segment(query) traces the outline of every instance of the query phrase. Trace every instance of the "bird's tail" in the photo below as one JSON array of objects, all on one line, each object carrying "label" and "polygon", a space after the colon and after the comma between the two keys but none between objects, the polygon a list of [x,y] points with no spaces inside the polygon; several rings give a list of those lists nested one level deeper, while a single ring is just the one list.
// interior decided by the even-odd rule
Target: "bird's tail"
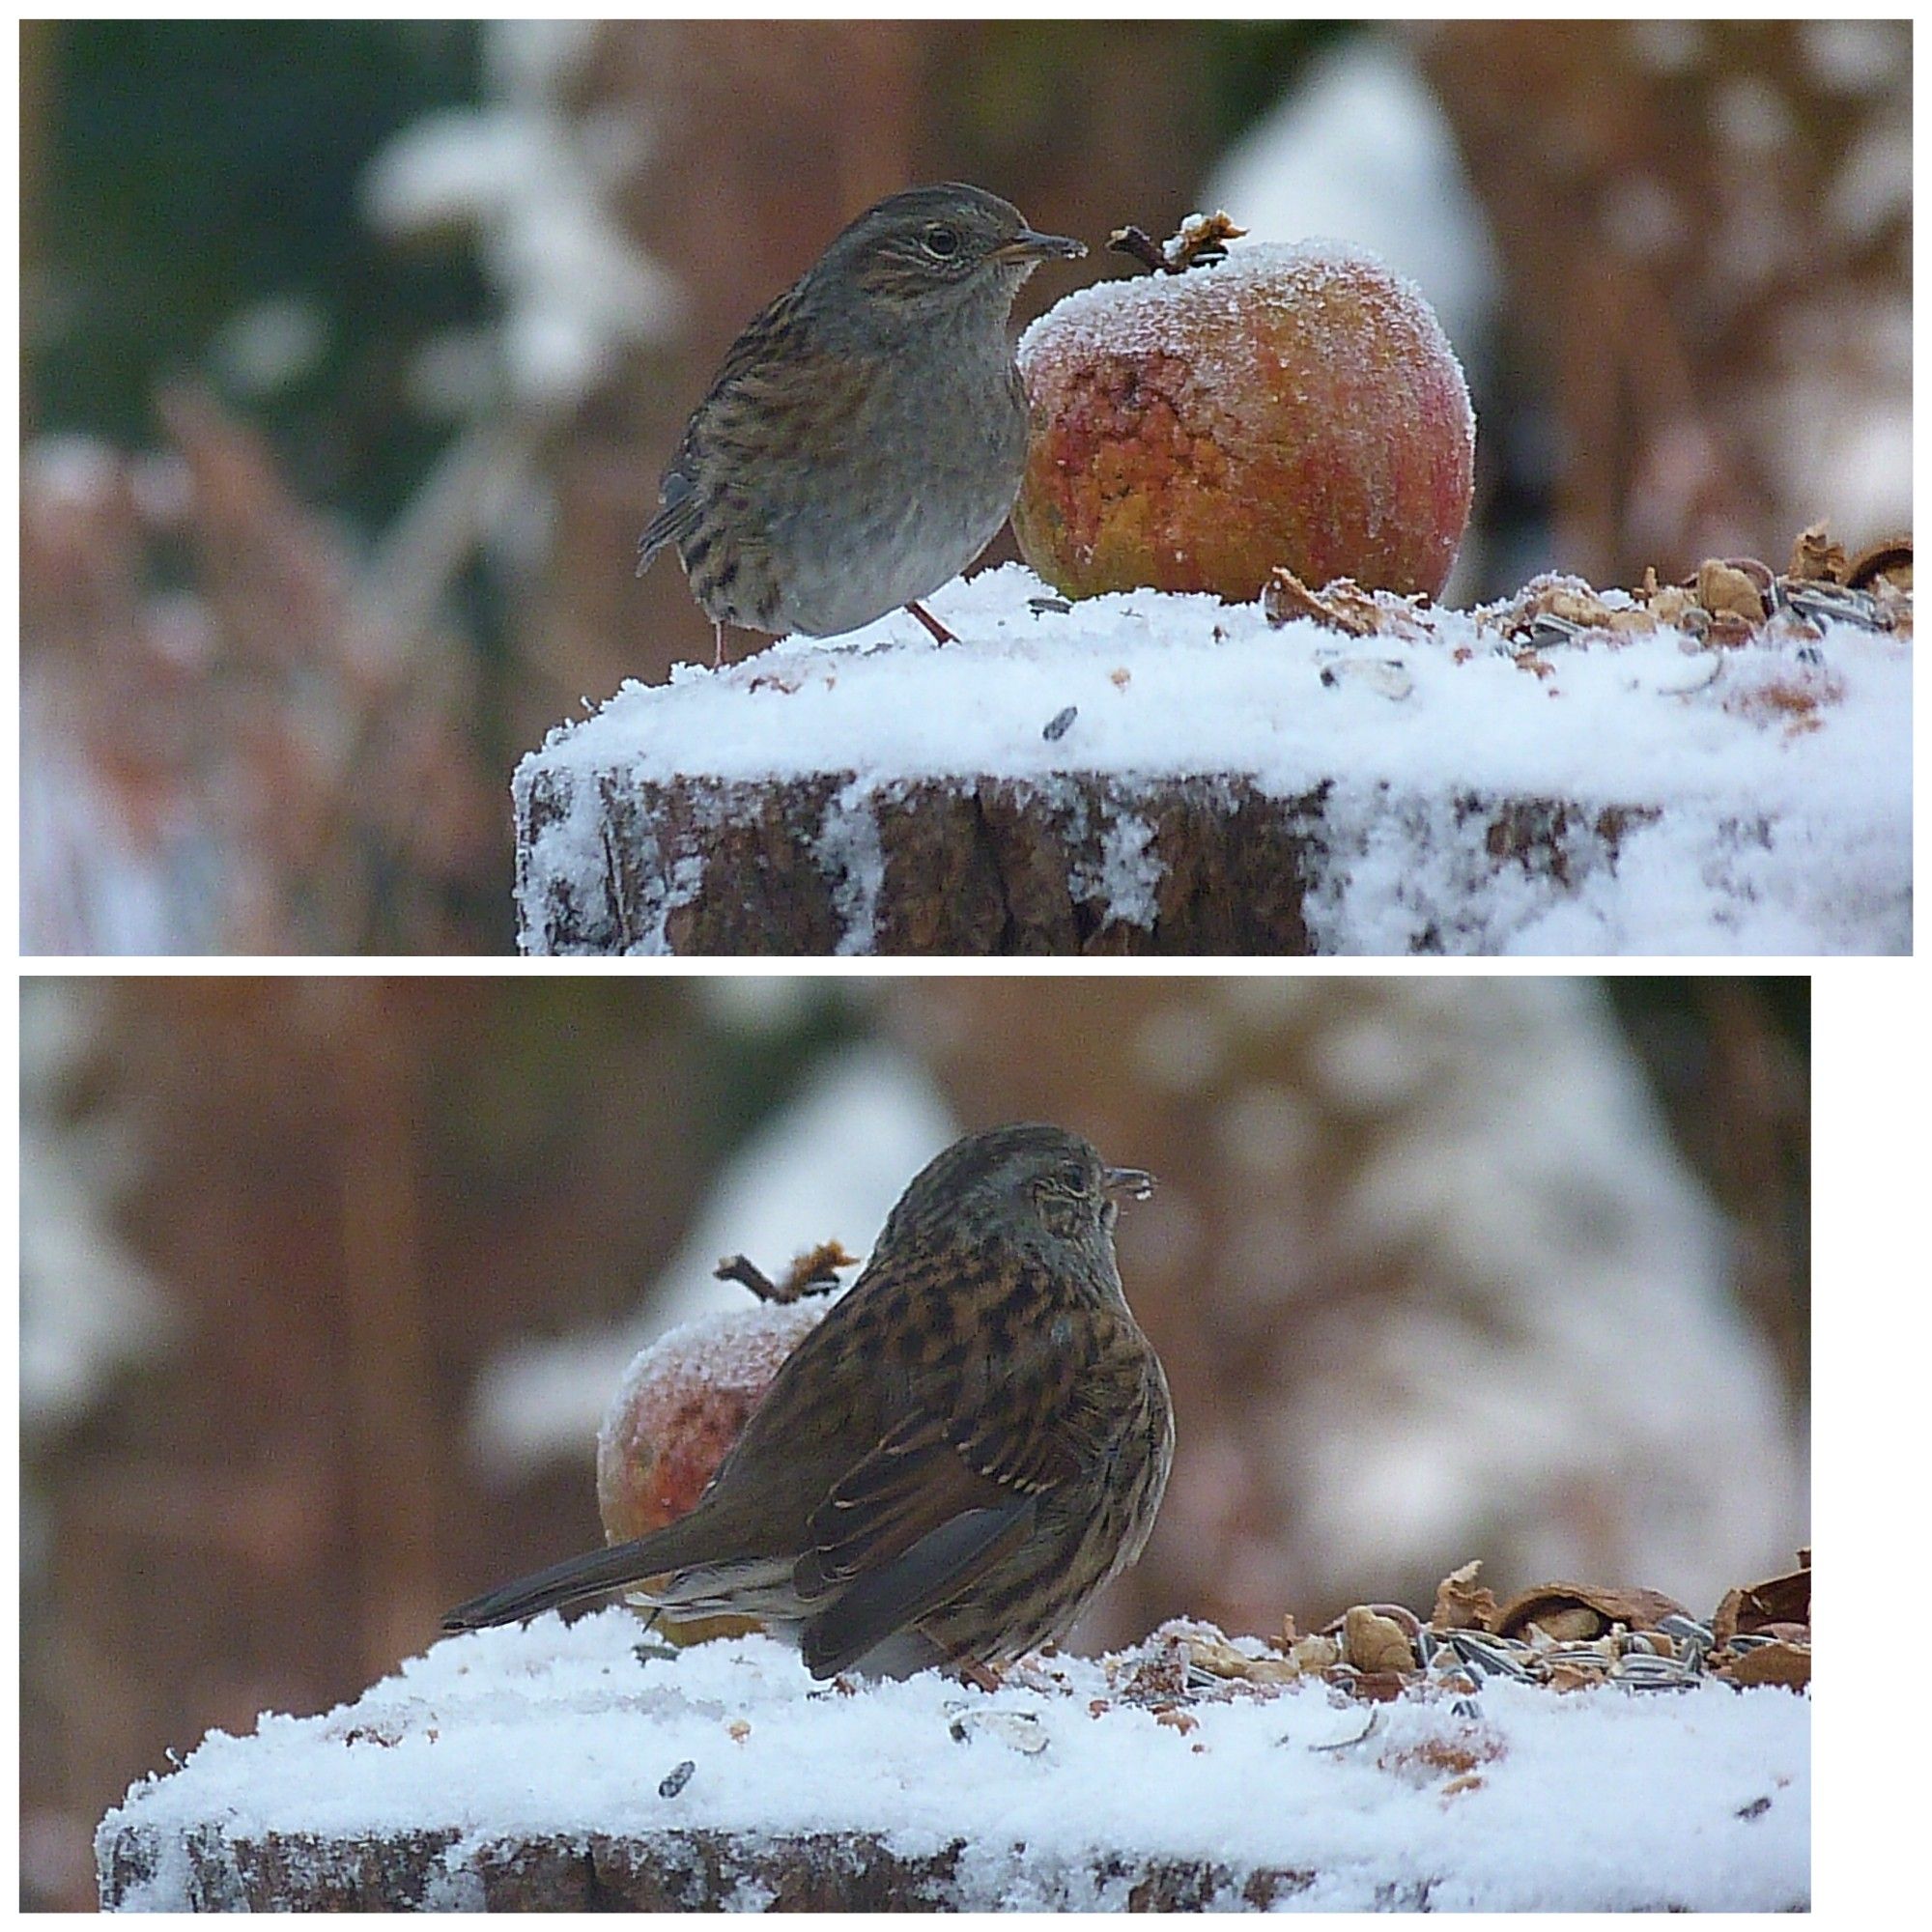
[{"label": "bird's tail", "polygon": [[642,1537],[566,1560],[486,1592],[455,1607],[442,1619],[442,1629],[451,1632],[481,1628],[521,1620],[677,1570],[693,1561],[691,1528],[694,1519],[687,1517]]}]

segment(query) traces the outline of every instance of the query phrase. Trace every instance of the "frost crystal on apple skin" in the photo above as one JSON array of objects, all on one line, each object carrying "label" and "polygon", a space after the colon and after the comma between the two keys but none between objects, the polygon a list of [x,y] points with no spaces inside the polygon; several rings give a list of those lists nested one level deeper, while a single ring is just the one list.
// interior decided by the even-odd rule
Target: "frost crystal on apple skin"
[{"label": "frost crystal on apple skin", "polygon": [[[1365,265],[1386,279],[1396,299],[1386,303],[1388,327],[1411,333],[1416,355],[1448,358],[1462,382],[1467,432],[1473,440],[1475,419],[1461,363],[1433,308],[1412,281],[1395,272],[1370,251],[1346,242],[1319,238],[1285,243],[1246,239],[1231,242],[1226,260],[1180,277],[1156,276],[1104,279],[1073,292],[1029,325],[1018,340],[1016,358],[1024,376],[1041,355],[1087,355],[1100,352],[1146,353],[1167,347],[1174,339],[1177,308],[1184,290],[1191,300],[1209,294],[1234,317],[1254,284],[1266,284],[1292,300]],[[1256,373],[1250,363],[1235,360],[1204,372],[1214,383],[1232,385]]]},{"label": "frost crystal on apple skin", "polygon": [[698,1317],[647,1345],[632,1361],[610,1404],[597,1438],[597,1493],[607,1534],[622,1541],[688,1511],[783,1361],[825,1312],[831,1297],[810,1297],[790,1303],[755,1302],[748,1295],[744,1307]]},{"label": "frost crystal on apple skin", "polygon": [[[1024,558],[1069,597],[1148,586],[1244,600],[1259,593],[1278,564],[1318,585],[1345,576],[1371,589],[1438,596],[1447,582],[1471,512],[1475,424],[1466,380],[1437,318],[1418,290],[1366,251],[1341,242],[1266,243],[1233,239],[1223,260],[1204,256],[1181,270],[1095,283],[1066,298],[1028,329],[1017,355],[1033,416],[1028,461],[1010,521]],[[1158,261],[1146,238],[1129,229],[1135,254]]]}]

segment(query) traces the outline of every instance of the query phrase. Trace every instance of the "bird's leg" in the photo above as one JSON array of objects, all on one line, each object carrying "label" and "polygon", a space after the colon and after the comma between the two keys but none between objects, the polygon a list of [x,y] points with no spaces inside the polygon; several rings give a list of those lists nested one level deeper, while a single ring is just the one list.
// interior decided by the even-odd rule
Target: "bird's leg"
[{"label": "bird's leg", "polygon": [[721,668],[724,660],[724,641],[725,626],[723,620],[714,620],[714,637],[715,640],[714,661],[714,668]]},{"label": "bird's leg", "polygon": [[909,601],[903,608],[917,618],[938,643],[943,644],[957,642],[956,636],[929,613],[916,601]]}]

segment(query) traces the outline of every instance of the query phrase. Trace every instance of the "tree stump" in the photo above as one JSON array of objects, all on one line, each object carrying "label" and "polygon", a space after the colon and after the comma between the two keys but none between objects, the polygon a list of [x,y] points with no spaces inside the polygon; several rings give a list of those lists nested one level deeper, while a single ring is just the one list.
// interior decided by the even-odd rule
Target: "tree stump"
[{"label": "tree stump", "polygon": [[[1072,773],[1042,782],[1002,779],[911,781],[868,788],[850,772],[765,784],[696,779],[666,783],[536,767],[519,795],[518,872],[523,950],[530,953],[1313,955],[1308,902],[1341,845],[1325,813],[1330,786],[1282,798],[1235,774],[1132,784],[1099,773]],[[1463,863],[1564,889],[1614,867],[1626,830],[1658,817],[1644,807],[1585,808],[1548,799],[1489,800],[1466,795],[1450,806]],[[581,828],[594,822],[603,861],[595,870],[547,861],[551,835]],[[1440,931],[1425,933],[1420,951],[1461,951]]]},{"label": "tree stump", "polygon": [[1804,1909],[1809,1893],[1809,1706],[1804,1690],[1694,1681],[1703,1656],[1644,1654],[1645,1668],[1677,1673],[1677,1695],[1600,1685],[1571,1697],[1530,1681],[1500,1683],[1437,1672],[1332,1666],[1189,1621],[1102,1660],[1045,1654],[1015,1664],[996,1690],[928,1672],[898,1684],[809,1678],[795,1653],[760,1634],[670,1649],[646,1640],[633,1612],[611,1606],[566,1626],[554,1616],[438,1642],[351,1704],[312,1718],[266,1717],[248,1738],[213,1733],[174,1771],[138,1782],[95,1834],[101,1904],[123,1910],[1249,1910],[1319,1902],[1327,1909]]},{"label": "tree stump", "polygon": [[628,686],[597,715],[553,732],[514,779],[520,944],[526,953],[1293,955],[1353,952],[1881,952],[1910,950],[1910,611],[1895,634],[1828,618],[1804,633],[1779,619],[1740,646],[1719,648],[1565,581],[1540,580],[1537,596],[1606,620],[1561,642],[1522,642],[1514,611],[1461,613],[1380,600],[1386,633],[1361,637],[1209,599],[1137,592],[1041,616],[1025,571],[989,571],[940,600],[961,641],[939,648],[900,639],[890,620],[828,648],[794,639],[717,671],[681,667],[667,686]]},{"label": "tree stump", "polygon": [[[705,1829],[624,1838],[595,1833],[582,1839],[533,1838],[506,1847],[464,1853],[455,1832],[406,1832],[384,1837],[331,1839],[316,1833],[272,1833],[250,1840],[203,1830],[175,1844],[141,1827],[118,1834],[102,1861],[101,1907],[112,1911],[152,1886],[173,1860],[181,1902],[198,1911],[608,1911],[679,1913],[706,1911],[920,1912],[983,1910],[988,1905],[986,1849],[974,1845],[970,1877],[962,1867],[970,1847],[958,1839],[924,1857],[896,1851],[875,1833],[827,1833],[756,1838]],[[1030,1860],[1022,1843],[1001,1858],[1030,1910],[1163,1912],[1269,1908],[1312,1885],[1312,1872],[1110,1853],[1066,1865]],[[1419,1909],[1427,1903],[1426,1884],[1390,1896],[1391,1909]]]}]

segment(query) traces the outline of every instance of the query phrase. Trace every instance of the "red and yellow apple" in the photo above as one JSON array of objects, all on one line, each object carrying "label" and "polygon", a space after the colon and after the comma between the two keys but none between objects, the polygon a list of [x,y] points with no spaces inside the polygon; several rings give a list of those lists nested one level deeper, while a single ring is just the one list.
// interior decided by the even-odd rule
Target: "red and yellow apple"
[{"label": "red and yellow apple", "polygon": [[1278,564],[1313,586],[1348,576],[1365,588],[1436,596],[1446,581],[1470,512],[1475,425],[1462,370],[1433,311],[1417,291],[1365,252],[1332,245],[1249,243],[1180,272],[1101,282],[1065,298],[1026,331],[1018,355],[1032,412],[1031,454],[1011,521],[1024,557],[1040,577],[1072,598],[1144,586],[1252,601]]}]

